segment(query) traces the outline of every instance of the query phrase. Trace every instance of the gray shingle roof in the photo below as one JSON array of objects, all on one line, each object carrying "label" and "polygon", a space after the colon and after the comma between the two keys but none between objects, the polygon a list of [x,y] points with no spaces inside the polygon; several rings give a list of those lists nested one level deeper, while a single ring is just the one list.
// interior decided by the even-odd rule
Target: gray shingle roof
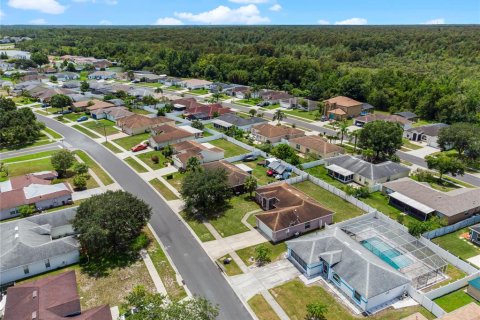
[{"label": "gray shingle roof", "polygon": [[409,168],[400,164],[394,162],[388,161],[381,163],[377,164],[373,164],[356,157],[349,155],[341,155],[331,158],[325,159],[325,162],[329,164],[334,164],[338,166],[353,172],[363,177],[373,180],[377,180],[385,177],[389,177],[396,174],[404,172],[408,172],[411,170]]},{"label": "gray shingle roof", "polygon": [[425,135],[435,137],[433,136],[438,136],[439,133],[441,129],[448,127],[449,125],[441,123],[436,123],[434,124],[430,124],[418,127],[411,128],[406,131],[410,132],[414,132],[421,133]]},{"label": "gray shingle roof", "polygon": [[70,208],[51,213],[43,214],[0,224],[0,271],[6,270],[34,262],[43,260],[74,251],[78,251],[78,245],[76,239],[72,236],[68,236],[54,240],[51,239],[52,232],[66,226],[69,226],[76,213],[76,208]]},{"label": "gray shingle roof", "polygon": [[310,236],[306,236],[293,240],[287,242],[287,246],[303,259],[308,264],[315,264],[319,262],[321,257],[328,262],[332,262],[331,266],[336,273],[364,297],[369,298],[373,297],[403,285],[409,283],[409,279],[396,270],[366,249],[339,229],[335,228],[324,231]]},{"label": "gray shingle roof", "polygon": [[217,120],[221,120],[236,126],[238,127],[257,124],[267,122],[267,120],[257,117],[243,118],[235,114],[231,113],[227,114],[225,114],[216,118]]},{"label": "gray shingle roof", "polygon": [[394,114],[397,115],[398,115],[408,120],[413,119],[418,117],[415,113],[408,111],[401,111],[403,112],[398,112]]}]

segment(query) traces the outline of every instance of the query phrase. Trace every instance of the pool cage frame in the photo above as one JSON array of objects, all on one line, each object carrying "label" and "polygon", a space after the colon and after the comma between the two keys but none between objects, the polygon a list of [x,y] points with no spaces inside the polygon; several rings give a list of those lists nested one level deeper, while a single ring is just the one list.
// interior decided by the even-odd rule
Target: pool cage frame
[{"label": "pool cage frame", "polygon": [[[419,289],[427,287],[445,279],[445,272],[448,264],[445,260],[419,241],[419,240],[398,226],[381,219],[374,217],[360,220],[342,225],[341,230],[347,234],[353,239],[358,242],[376,237],[412,261],[412,263],[397,270],[405,275],[411,282],[412,287]],[[382,253],[392,249],[381,252],[378,248],[374,248]]]}]

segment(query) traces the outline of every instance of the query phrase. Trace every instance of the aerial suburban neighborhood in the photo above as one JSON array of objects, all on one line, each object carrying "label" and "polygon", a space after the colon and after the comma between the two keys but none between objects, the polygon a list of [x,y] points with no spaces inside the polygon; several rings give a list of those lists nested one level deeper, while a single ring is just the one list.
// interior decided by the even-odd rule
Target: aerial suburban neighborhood
[{"label": "aerial suburban neighborhood", "polygon": [[[172,17],[156,18],[158,26],[145,26],[145,21],[121,21],[120,2],[74,1],[70,6],[55,0],[42,2],[9,0],[0,12],[0,320],[80,319],[85,320],[192,319],[325,320],[347,319],[398,320],[480,320],[480,31],[476,1],[466,1],[456,8],[467,15],[477,11],[476,21],[452,19],[452,24],[378,20],[378,26],[358,26],[363,18],[327,21],[316,4],[303,4],[319,14],[317,26],[306,20],[273,20],[281,12],[294,17],[290,4],[273,1],[232,1],[204,13],[181,12],[171,3]],[[76,7],[76,20],[108,5],[112,19],[99,22],[66,20],[51,25],[43,17],[28,24],[15,18],[16,11],[66,15]],[[440,0],[445,15],[455,6]],[[346,9],[347,4],[331,4],[330,10]],[[394,11],[394,5],[382,4],[383,10]],[[228,21],[217,17],[229,11]],[[198,24],[221,24],[217,28]]]}]

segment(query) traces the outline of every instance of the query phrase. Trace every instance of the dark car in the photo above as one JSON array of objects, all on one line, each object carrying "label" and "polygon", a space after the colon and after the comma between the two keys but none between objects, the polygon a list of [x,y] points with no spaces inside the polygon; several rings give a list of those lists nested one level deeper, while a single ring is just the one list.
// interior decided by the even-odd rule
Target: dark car
[{"label": "dark car", "polygon": [[75,121],[80,122],[87,121],[88,119],[88,117],[87,116],[83,116],[79,118]]},{"label": "dark car", "polygon": [[245,156],[242,160],[244,162],[248,162],[255,161],[259,158],[255,155],[249,155]]}]

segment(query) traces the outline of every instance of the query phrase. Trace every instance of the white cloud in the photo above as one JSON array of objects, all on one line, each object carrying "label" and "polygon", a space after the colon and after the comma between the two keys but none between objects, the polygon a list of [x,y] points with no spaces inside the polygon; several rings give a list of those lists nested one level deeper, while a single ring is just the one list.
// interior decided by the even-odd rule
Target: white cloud
[{"label": "white cloud", "polygon": [[185,12],[179,13],[175,12],[175,16],[181,19],[188,20],[194,22],[209,24],[249,24],[247,25],[267,23],[270,22],[270,18],[261,16],[257,6],[253,4],[248,4],[250,5],[242,6],[236,9],[232,9],[222,5],[209,11],[196,14]]},{"label": "white cloud", "polygon": [[367,19],[361,18],[349,18],[351,19],[342,20],[344,21],[339,21],[335,22],[335,25],[366,25],[367,23]]},{"label": "white cloud", "polygon": [[116,0],[105,0],[105,3],[108,5],[117,5],[118,3],[118,1]]},{"label": "white cloud", "polygon": [[101,20],[100,22],[99,20],[99,25],[112,25],[112,22],[108,20]]},{"label": "white cloud", "polygon": [[60,14],[64,12],[66,8],[66,6],[61,5],[58,1],[54,0],[9,0],[8,5],[13,8],[27,10],[37,10],[44,13],[53,14]]},{"label": "white cloud", "polygon": [[330,23],[330,22],[326,20],[321,19],[317,21],[317,24],[322,25],[329,25]]},{"label": "white cloud", "polygon": [[47,24],[46,20],[42,18],[40,18],[38,19],[31,20],[30,19],[29,24],[36,25],[43,25]]},{"label": "white cloud", "polygon": [[228,0],[231,2],[241,4],[259,4],[266,3],[270,0]]},{"label": "white cloud", "polygon": [[4,17],[6,15],[3,13],[4,12],[0,10],[0,17]]},{"label": "white cloud", "polygon": [[429,20],[423,23],[423,24],[432,25],[445,24],[445,19],[443,18],[439,18],[435,19]]},{"label": "white cloud", "polygon": [[158,18],[155,23],[155,25],[183,25],[183,22],[177,19],[170,17],[166,17],[162,18]]},{"label": "white cloud", "polygon": [[280,4],[275,4],[268,9],[271,11],[277,12],[279,11],[283,8],[282,7]]}]

